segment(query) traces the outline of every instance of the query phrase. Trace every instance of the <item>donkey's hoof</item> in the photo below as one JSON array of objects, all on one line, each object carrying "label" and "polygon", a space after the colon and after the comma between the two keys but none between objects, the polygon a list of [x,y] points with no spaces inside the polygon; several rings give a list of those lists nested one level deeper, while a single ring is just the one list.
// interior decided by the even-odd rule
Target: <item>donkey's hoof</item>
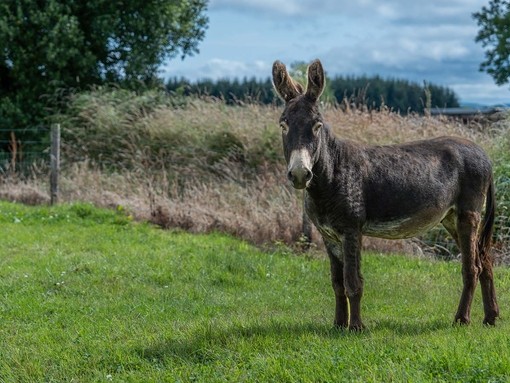
[{"label": "donkey's hoof", "polygon": [[470,323],[470,318],[468,317],[457,315],[454,320],[453,324],[456,325],[469,325]]},{"label": "donkey's hoof", "polygon": [[334,323],[334,327],[337,329],[347,329],[349,327],[347,322],[339,322],[335,321]]},{"label": "donkey's hoof", "polygon": [[359,323],[351,323],[349,326],[349,330],[354,332],[358,332],[362,331],[366,329],[365,325],[361,322],[357,322]]},{"label": "donkey's hoof", "polygon": [[495,326],[496,318],[497,317],[485,317],[483,321],[483,324],[489,326]]},{"label": "donkey's hoof", "polygon": [[337,315],[334,320],[334,326],[337,328],[342,328],[342,329],[350,327],[349,326],[349,317],[346,315]]}]

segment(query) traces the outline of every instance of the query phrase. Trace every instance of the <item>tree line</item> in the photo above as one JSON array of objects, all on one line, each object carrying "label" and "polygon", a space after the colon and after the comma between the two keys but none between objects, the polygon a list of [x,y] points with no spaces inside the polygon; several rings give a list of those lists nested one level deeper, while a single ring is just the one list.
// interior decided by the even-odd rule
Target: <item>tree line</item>
[{"label": "tree line", "polygon": [[[366,107],[370,109],[378,109],[386,107],[403,114],[411,112],[422,113],[429,102],[431,108],[459,107],[459,101],[457,95],[449,88],[428,83],[421,84],[401,79],[386,79],[379,76],[335,76],[327,82],[328,86],[325,97],[327,101],[340,104],[345,103],[355,107]],[[242,79],[223,79],[215,80],[207,79],[191,82],[183,78],[170,78],[166,84],[166,90],[172,93],[185,96],[196,95],[217,97],[224,100],[229,104],[236,104],[250,102],[256,102],[264,104],[272,104],[278,102],[271,80],[267,79],[246,78]]]}]

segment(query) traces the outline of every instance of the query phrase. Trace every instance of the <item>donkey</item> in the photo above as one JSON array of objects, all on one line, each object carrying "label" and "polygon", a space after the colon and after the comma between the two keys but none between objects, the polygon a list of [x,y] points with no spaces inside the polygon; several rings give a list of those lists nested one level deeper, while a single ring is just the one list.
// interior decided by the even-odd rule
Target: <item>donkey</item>
[{"label": "donkey", "polygon": [[[318,100],[324,90],[325,76],[321,61],[315,60],[308,66],[306,91],[290,77],[283,62],[275,61],[272,70],[274,88],[286,104],[279,121],[282,133],[284,155],[288,166],[286,175],[295,189],[305,189],[305,211],[322,236],[330,260],[332,284],[336,300],[334,325],[355,330],[364,329],[360,311],[360,304],[363,293],[363,280],[360,268],[360,254],[362,235],[393,239],[413,237],[441,223],[455,240],[462,254],[462,270],[463,288],[454,323],[469,324],[472,299],[479,278],[481,287],[485,317],[482,323],[493,326],[499,313],[493,278],[493,262],[490,251],[495,215],[494,187],[491,162],[482,149],[471,141],[462,138],[444,137],[389,146],[371,146],[336,138],[321,116]],[[484,202],[486,207],[482,221],[482,213]]]}]

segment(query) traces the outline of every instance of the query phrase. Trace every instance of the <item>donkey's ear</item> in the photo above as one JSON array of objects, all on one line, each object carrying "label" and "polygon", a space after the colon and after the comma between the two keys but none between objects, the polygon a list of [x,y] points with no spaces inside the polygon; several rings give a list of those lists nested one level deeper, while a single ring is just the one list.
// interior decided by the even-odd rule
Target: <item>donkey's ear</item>
[{"label": "donkey's ear", "polygon": [[279,96],[286,102],[288,102],[303,93],[303,87],[298,83],[294,82],[288,73],[284,64],[277,60],[274,62],[272,70],[273,80],[273,84],[276,91]]},{"label": "donkey's ear", "polygon": [[315,101],[318,100],[324,89],[325,85],[325,77],[323,68],[321,62],[316,58],[309,66],[307,72],[308,81],[306,93],[307,97],[308,97]]}]

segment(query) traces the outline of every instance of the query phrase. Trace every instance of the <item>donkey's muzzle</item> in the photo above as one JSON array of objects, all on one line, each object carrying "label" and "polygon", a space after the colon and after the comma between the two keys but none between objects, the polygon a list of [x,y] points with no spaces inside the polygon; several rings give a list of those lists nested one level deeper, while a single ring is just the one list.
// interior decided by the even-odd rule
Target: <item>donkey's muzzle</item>
[{"label": "donkey's muzzle", "polygon": [[309,183],[313,176],[313,174],[311,170],[312,164],[310,153],[304,148],[292,151],[290,157],[288,164],[288,168],[287,177],[292,183],[293,187],[297,189],[303,189],[308,186]]},{"label": "donkey's muzzle", "polygon": [[308,184],[312,178],[313,174],[311,170],[305,167],[295,167],[290,169],[287,174],[287,178],[291,181],[294,188],[299,189],[304,189]]}]

